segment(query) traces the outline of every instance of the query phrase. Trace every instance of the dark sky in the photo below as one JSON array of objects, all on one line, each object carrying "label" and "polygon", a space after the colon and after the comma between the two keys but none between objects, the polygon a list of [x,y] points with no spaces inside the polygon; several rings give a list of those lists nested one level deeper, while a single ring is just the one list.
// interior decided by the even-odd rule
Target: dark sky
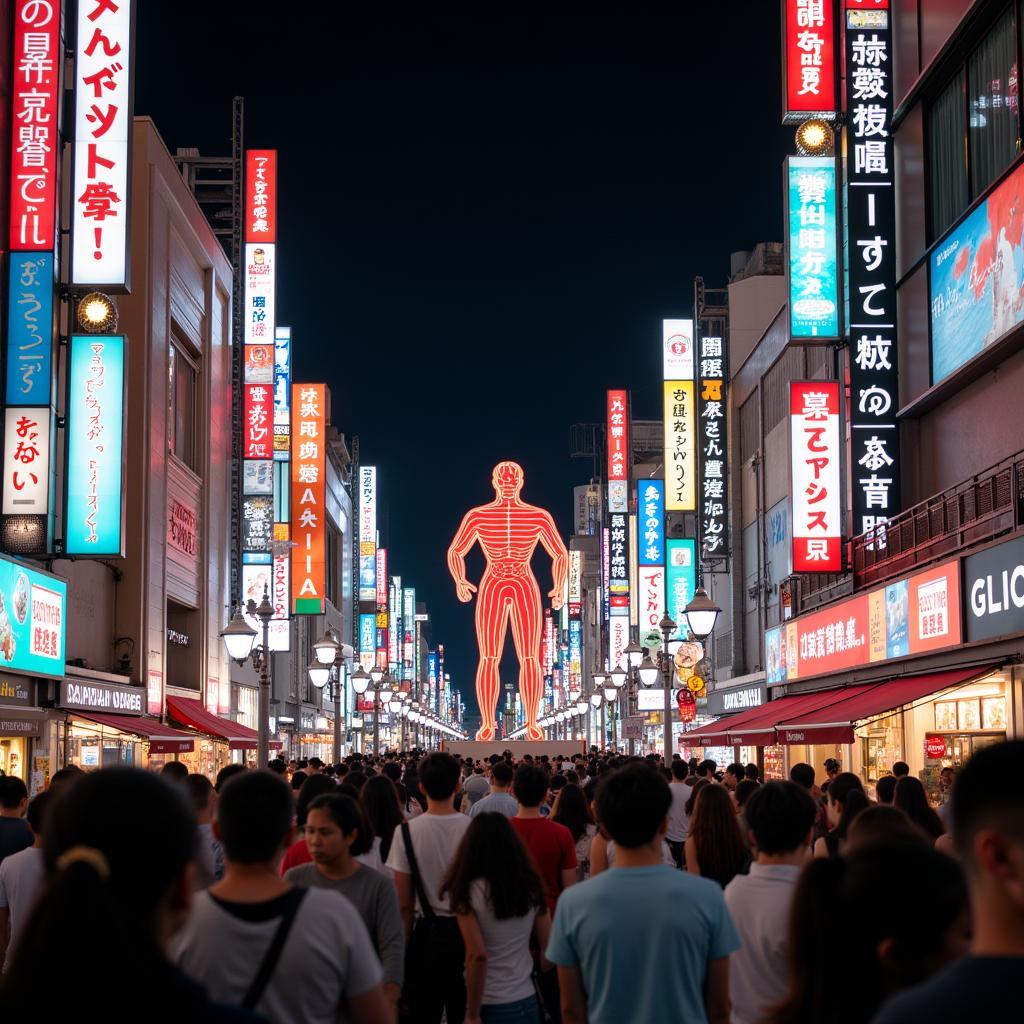
[{"label": "dark sky", "polygon": [[701,273],[709,286],[725,285],[729,252],[781,237],[781,163],[792,137],[779,126],[779,6],[767,0],[675,4],[676,16],[575,17],[528,13],[472,20],[378,5],[376,18],[349,5],[149,0],[138,5],[136,112],[152,116],[171,149],[190,144],[211,155],[229,153],[232,96],[246,98],[246,144],[280,150],[278,318],[293,325],[297,380],[328,380],[337,428],[361,439],[363,463],[377,465],[382,487],[381,527],[393,567],[430,607],[435,641],[444,642],[455,685],[472,692],[476,656],[471,607],[458,604],[445,563],[445,551],[466,507],[491,499],[490,470],[499,459],[515,458],[526,470],[525,499],[551,509],[566,539],[571,531],[571,487],[587,481],[591,465],[569,459],[569,425],[601,420],[606,387],[630,388],[635,417],[660,417],[660,319],[691,314],[693,277]]}]

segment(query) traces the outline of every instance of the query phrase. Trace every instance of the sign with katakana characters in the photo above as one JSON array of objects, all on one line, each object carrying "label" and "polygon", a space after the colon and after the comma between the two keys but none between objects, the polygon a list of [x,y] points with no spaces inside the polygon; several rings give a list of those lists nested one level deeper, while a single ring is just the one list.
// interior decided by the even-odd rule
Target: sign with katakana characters
[{"label": "sign with katakana characters", "polygon": [[295,614],[323,614],[326,583],[325,536],[326,446],[326,421],[327,389],[325,384],[293,384],[292,390],[291,528],[292,532],[292,609]]},{"label": "sign with katakana characters", "polygon": [[789,306],[789,337],[794,340],[836,340],[840,334],[836,167],[834,157],[809,157],[791,156],[786,160],[788,208],[787,222]]},{"label": "sign with katakana characters", "polygon": [[608,512],[626,512],[628,503],[628,492],[631,458],[629,411],[628,393],[624,390],[607,390],[607,416],[606,429],[607,453]]},{"label": "sign with katakana characters", "polygon": [[696,457],[697,445],[695,415],[695,385],[693,379],[664,381],[664,414],[666,511],[695,511],[697,490],[696,482]]},{"label": "sign with katakana characters", "polygon": [[61,6],[59,0],[16,0],[14,7],[11,98],[12,146],[10,180],[10,220],[9,247],[11,251],[49,252],[52,263],[56,231],[57,163],[61,150],[58,119],[59,97],[63,56],[60,38]]},{"label": "sign with katakana characters", "polygon": [[894,152],[892,133],[893,91],[893,47],[888,0],[845,0],[847,134],[846,153],[849,317],[850,461],[854,535],[872,533],[877,547],[885,548],[885,523],[901,510],[898,395]]},{"label": "sign with katakana characters", "polygon": [[834,573],[842,570],[841,532],[842,499],[840,465],[839,386],[833,381],[790,381],[791,492],[793,507],[792,527],[794,572]]},{"label": "sign with katakana characters", "polygon": [[728,385],[729,380],[727,340],[721,336],[699,333],[697,365],[698,388],[697,395],[697,416],[700,453],[700,500],[698,533],[704,558],[721,559],[729,554],[728,494],[728,443],[727,439]]},{"label": "sign with katakana characters", "polygon": [[5,412],[4,455],[4,472],[2,506],[2,514],[22,514],[49,515],[49,508],[51,416],[49,407],[8,407]]},{"label": "sign with katakana characters", "polygon": [[6,404],[46,405],[50,403],[52,391],[54,324],[54,260],[52,252],[12,252],[10,256],[7,324],[8,330],[6,384]]},{"label": "sign with katakana characters", "polygon": [[273,395],[271,386],[267,384],[244,384],[243,427],[243,458],[247,460],[273,460]]},{"label": "sign with katakana characters", "polygon": [[377,526],[377,481],[376,468],[372,466],[360,466],[359,471],[359,500],[358,504],[359,526],[359,601],[364,602],[375,602],[377,597],[376,558]]},{"label": "sign with katakana characters", "polygon": [[130,206],[130,135],[132,120],[133,33],[134,1],[128,0],[79,0],[75,57],[74,173],[72,191],[71,240],[71,284],[114,288],[128,286],[128,221]]},{"label": "sign with katakana characters", "polygon": [[73,335],[69,347],[68,394],[65,425],[67,441],[67,464],[65,480],[65,551],[70,555],[119,556],[123,555],[123,463],[125,338],[121,336]]},{"label": "sign with katakana characters", "polygon": [[67,583],[62,579],[0,556],[0,670],[36,676],[63,678],[65,670],[65,648]]},{"label": "sign with katakana characters", "polygon": [[665,535],[664,522],[665,500],[665,486],[663,480],[652,478],[638,481],[637,487],[638,519],[638,562],[639,566],[663,565],[665,560]]},{"label": "sign with katakana characters", "polygon": [[798,123],[814,116],[832,120],[836,114],[836,53],[834,0],[783,0],[783,123]]},{"label": "sign with katakana characters", "polygon": [[252,149],[246,151],[245,241],[251,243],[276,244],[277,155],[276,150],[261,150]]},{"label": "sign with katakana characters", "polygon": [[243,552],[272,553],[274,517],[272,496],[246,496],[242,501],[241,535]]},{"label": "sign with katakana characters", "polygon": [[582,595],[582,568],[583,552],[577,549],[571,549],[569,553],[569,564],[567,584],[568,588],[567,600],[570,618],[574,616],[579,617],[581,611]]},{"label": "sign with katakana characters", "polygon": [[647,565],[638,567],[638,626],[641,634],[660,628],[660,623],[665,613],[666,589],[666,571],[664,566],[655,566]]}]

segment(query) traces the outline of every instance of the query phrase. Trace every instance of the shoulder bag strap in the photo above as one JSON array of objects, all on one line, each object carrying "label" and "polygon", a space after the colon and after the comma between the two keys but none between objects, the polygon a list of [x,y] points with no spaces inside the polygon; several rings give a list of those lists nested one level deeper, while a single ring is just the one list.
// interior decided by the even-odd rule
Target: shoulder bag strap
[{"label": "shoulder bag strap", "polygon": [[409,864],[414,888],[424,917],[431,918],[436,916],[426,894],[419,870],[408,823],[404,821],[401,825],[404,846]]},{"label": "shoulder bag strap", "polygon": [[246,1009],[253,1009],[261,998],[282,954],[285,943],[306,892],[306,888],[296,887],[291,890],[282,918],[260,965],[240,1005]]}]

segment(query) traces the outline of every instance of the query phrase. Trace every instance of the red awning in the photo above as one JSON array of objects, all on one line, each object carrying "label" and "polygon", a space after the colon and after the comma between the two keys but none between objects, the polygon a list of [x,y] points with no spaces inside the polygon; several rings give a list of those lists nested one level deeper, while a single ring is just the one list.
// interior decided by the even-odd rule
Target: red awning
[{"label": "red awning", "polygon": [[729,737],[730,733],[735,730],[760,719],[765,715],[767,708],[782,701],[747,709],[734,715],[726,716],[690,732],[683,733],[681,739],[690,745],[703,746],[716,745],[728,745],[733,742]]},{"label": "red awning", "polygon": [[198,731],[228,742],[229,749],[255,749],[258,745],[258,733],[249,727],[224,719],[208,711],[200,700],[171,696],[166,698],[168,711],[175,720]]},{"label": "red awning", "polygon": [[760,715],[729,727],[729,743],[744,746],[770,746],[776,743],[776,726],[779,721],[810,711],[835,700],[835,692],[790,695],[770,701],[759,709]]},{"label": "red awning", "polygon": [[946,689],[967,684],[989,673],[994,665],[892,679],[881,683],[867,684],[831,691],[831,700],[813,709],[777,720],[777,742],[784,744],[832,744],[853,742],[855,723],[912,703]]},{"label": "red awning", "polygon": [[194,738],[188,734],[172,729],[153,719],[121,715],[74,711],[73,716],[110,728],[138,736],[149,741],[151,753],[182,753],[194,750]]}]

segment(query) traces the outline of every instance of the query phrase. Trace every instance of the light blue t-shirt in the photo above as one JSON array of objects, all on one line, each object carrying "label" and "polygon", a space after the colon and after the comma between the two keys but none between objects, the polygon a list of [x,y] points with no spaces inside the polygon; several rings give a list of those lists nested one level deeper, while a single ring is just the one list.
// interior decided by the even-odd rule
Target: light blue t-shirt
[{"label": "light blue t-shirt", "polygon": [[661,865],[635,868],[612,868],[561,893],[546,955],[556,965],[579,968],[587,995],[588,1019],[592,1024],[707,1024],[703,992],[709,961],[723,957],[740,948],[739,938],[724,903],[723,891],[715,882]]},{"label": "light blue t-shirt", "polygon": [[514,796],[509,793],[500,791],[492,793],[478,801],[471,808],[468,815],[472,818],[485,813],[501,813],[508,817],[514,817],[518,811],[518,804]]}]

